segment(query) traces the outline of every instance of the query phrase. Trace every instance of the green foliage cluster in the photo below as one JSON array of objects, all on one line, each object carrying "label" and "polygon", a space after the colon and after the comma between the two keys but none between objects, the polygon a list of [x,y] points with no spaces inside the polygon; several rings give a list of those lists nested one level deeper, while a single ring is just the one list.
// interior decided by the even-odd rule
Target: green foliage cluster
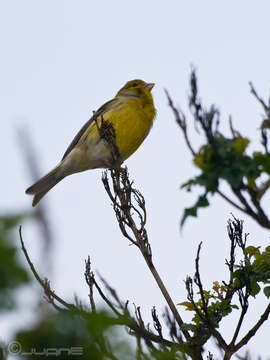
[{"label": "green foliage cluster", "polygon": [[115,324],[113,320],[107,312],[101,311],[89,314],[87,319],[79,316],[69,311],[62,310],[59,312],[50,312],[43,317],[39,323],[31,329],[18,332],[16,339],[22,346],[21,353],[24,359],[35,359],[37,360],[41,358],[40,354],[43,354],[44,358],[54,354],[60,360],[76,358],[83,360],[90,359],[101,360],[111,358],[105,349],[110,348],[111,354],[115,354],[115,359],[132,359],[133,352],[126,340],[122,339],[117,329],[110,327]]},{"label": "green foliage cluster", "polygon": [[[19,344],[19,352],[17,356],[23,356],[24,359],[38,359],[56,356],[59,359],[75,358],[100,360],[109,358],[114,355],[116,359],[134,359],[134,352],[126,338],[120,335],[119,328],[115,328],[115,320],[109,313],[102,310],[91,312],[85,312],[88,317],[81,317],[71,311],[62,310],[58,312],[54,311],[49,307],[43,307],[39,313],[34,309],[36,316],[35,324],[26,329],[22,329],[18,331],[13,340]],[[20,225],[32,215],[26,213],[0,216],[0,312],[15,310],[16,302],[16,291],[22,285],[30,284],[30,278],[29,273],[21,263],[18,253],[19,249],[15,244],[15,239],[19,237],[18,230]],[[4,343],[0,345],[0,359],[7,359],[12,354],[11,350]],[[107,348],[112,353],[106,354]],[[0,338],[4,340],[3,333]]]},{"label": "green foliage cluster", "polygon": [[[221,284],[217,281],[213,281],[213,286],[211,290],[203,290],[205,305],[203,302],[201,296],[196,302],[186,301],[182,302],[177,305],[185,306],[185,310],[190,311],[194,311],[195,313],[192,320],[197,326],[200,322],[201,318],[199,314],[202,314],[203,308],[206,304],[209,314],[213,314],[212,319],[217,318],[223,317],[227,316],[231,312],[233,308],[238,309],[238,306],[233,304],[231,306],[230,301],[226,300],[226,295],[228,288],[225,284]],[[195,330],[195,326],[190,323],[191,330]],[[197,313],[196,310],[200,310]]]},{"label": "green foliage cluster", "polygon": [[[184,323],[185,329],[193,331],[193,340],[196,342],[200,341],[203,345],[211,335],[215,334],[221,320],[232,312],[233,308],[241,311],[239,323],[235,330],[232,328],[235,333],[234,341],[236,340],[240,327],[249,305],[249,296],[256,297],[259,293],[263,284],[264,286],[264,293],[267,298],[270,298],[270,246],[267,246],[264,250],[260,250],[260,247],[246,246],[247,240],[247,234],[243,234],[243,222],[234,218],[228,222],[228,235],[231,242],[230,261],[225,260],[230,272],[230,279],[228,283],[224,281],[220,282],[214,281],[211,291],[204,289],[200,278],[199,267],[199,259],[200,245],[199,247],[196,262],[196,270],[194,278],[187,277],[186,282],[187,294],[187,301],[180,302],[178,305],[184,306],[185,310],[194,312],[192,323]],[[236,263],[236,251],[237,247],[241,252],[241,259]],[[195,295],[194,288],[194,284],[198,290]],[[268,315],[264,315],[266,320]]]},{"label": "green foliage cluster", "polygon": [[228,138],[218,132],[213,138],[214,146],[209,144],[203,145],[194,157],[193,162],[201,171],[199,175],[192,178],[181,186],[190,192],[193,186],[198,185],[204,188],[204,193],[199,197],[194,206],[185,209],[181,222],[181,226],[189,216],[196,217],[198,209],[209,206],[208,194],[214,194],[219,190],[220,182],[223,180],[227,182],[233,190],[238,190],[247,186],[254,190],[257,190],[256,181],[265,173],[270,175],[270,153],[255,152],[251,155],[247,154],[246,150],[250,140],[239,135],[233,138]]},{"label": "green foliage cluster", "polygon": [[[194,313],[192,320],[192,323],[185,323],[185,327],[190,330],[194,333],[194,337],[197,338],[197,334],[199,333],[205,337],[204,342],[211,336],[211,328],[205,323],[211,324],[211,327],[215,328],[219,328],[219,323],[221,319],[225,317],[231,313],[233,309],[238,309],[237,305],[231,303],[231,299],[227,297],[228,291],[228,286],[220,283],[214,280],[213,285],[211,290],[202,290],[203,298],[199,292],[196,294],[200,295],[197,301],[192,297],[188,296],[189,301],[184,301],[179,303],[178,305],[184,306],[186,311],[193,311]],[[186,283],[191,287],[193,282],[191,278],[188,278]]]},{"label": "green foliage cluster", "polygon": [[28,215],[26,214],[13,214],[15,215],[3,216],[0,217],[0,290],[1,294],[0,299],[0,311],[13,310],[16,304],[14,292],[19,286],[24,285],[30,282],[30,278],[28,272],[22,264],[20,263],[18,255],[18,249],[13,240],[15,230]]},{"label": "green foliage cluster", "polygon": [[232,275],[233,280],[233,286],[238,289],[239,288],[246,287],[249,294],[254,297],[260,292],[261,288],[260,284],[266,285],[263,290],[266,297],[270,298],[270,246],[267,246],[264,251],[260,251],[260,247],[250,246],[244,249],[245,259],[245,264],[242,264],[239,269],[235,270]]}]

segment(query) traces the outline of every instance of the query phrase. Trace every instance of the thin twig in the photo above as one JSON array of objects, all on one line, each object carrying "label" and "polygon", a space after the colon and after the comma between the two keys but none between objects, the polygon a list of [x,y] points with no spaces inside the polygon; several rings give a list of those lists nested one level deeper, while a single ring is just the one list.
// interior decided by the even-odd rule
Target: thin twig
[{"label": "thin twig", "polygon": [[252,209],[243,195],[240,189],[232,189],[234,193],[238,198],[241,203],[245,206],[245,210],[247,214],[251,216],[254,220],[258,221],[257,216],[257,215]]},{"label": "thin twig", "polygon": [[252,93],[262,106],[267,114],[269,112],[269,108],[268,107],[264,101],[257,93],[257,92],[254,87],[252,83],[253,82],[249,82],[250,88],[251,93]]},{"label": "thin twig", "polygon": [[195,158],[196,154],[196,153],[193,148],[189,139],[187,132],[187,128],[186,121],[184,113],[180,110],[177,109],[174,105],[171,97],[166,89],[164,89],[165,92],[168,100],[169,106],[172,110],[174,114],[176,122],[182,130],[183,132],[186,143],[190,151]]},{"label": "thin twig", "polygon": [[245,213],[246,215],[247,213],[247,211],[243,208],[238,205],[238,204],[233,201],[227,196],[224,194],[219,190],[215,191],[225,200],[235,207],[236,208],[241,211]]},{"label": "thin twig", "polygon": [[248,309],[248,298],[249,294],[248,293],[246,289],[246,291],[243,300],[242,310],[236,327],[233,337],[229,346],[234,346],[236,340],[238,336],[240,330],[246,313]]},{"label": "thin twig", "polygon": [[[180,328],[181,328],[184,323],[177,310],[160,276],[153,263],[151,249],[148,239],[147,232],[145,228],[145,221],[141,222],[140,227],[138,229],[130,209],[135,209],[135,204],[132,203],[134,194],[135,194],[135,199],[139,207],[137,211],[142,211],[146,214],[145,206],[145,202],[142,196],[133,186],[128,177],[127,169],[119,168],[121,169],[110,169],[110,171],[112,182],[114,195],[109,184],[107,173],[104,171],[102,180],[105,188],[109,196],[113,201],[114,209],[122,234],[126,237],[135,245],[139,248],[156,282],[160,289]],[[127,236],[126,226],[130,229],[133,234],[134,238]],[[182,330],[187,340],[190,338],[188,331]],[[139,202],[138,199],[142,199]]]},{"label": "thin twig", "polygon": [[225,341],[219,332],[217,331],[212,323],[211,319],[208,312],[208,304],[206,300],[205,299],[203,287],[200,275],[199,266],[199,260],[202,243],[201,241],[198,247],[197,254],[195,262],[195,266],[196,270],[195,275],[195,282],[199,288],[200,295],[202,302],[202,308],[205,314],[205,318],[209,329],[213,335],[217,340],[220,346],[224,349],[226,349],[227,345]]},{"label": "thin twig", "polygon": [[67,308],[68,309],[72,311],[78,312],[78,309],[72,304],[70,304],[66,302],[54,293],[48,286],[48,280],[42,280],[36,270],[32,262],[31,261],[27,251],[24,244],[22,236],[22,226],[20,226],[19,229],[19,235],[23,253],[24,253],[25,257],[34,276],[43,288],[46,294],[50,294],[48,295],[51,296],[61,304]]},{"label": "thin twig", "polygon": [[260,187],[258,190],[256,195],[258,200],[261,200],[263,196],[264,196],[266,192],[270,187],[270,178],[264,182]]},{"label": "thin twig", "polygon": [[154,327],[158,333],[160,337],[163,337],[162,332],[162,327],[160,322],[158,318],[158,316],[156,312],[156,308],[154,306],[152,309],[152,315],[154,326]]},{"label": "thin twig", "polygon": [[242,338],[242,340],[237,343],[234,348],[235,348],[235,351],[237,351],[243,346],[248,343],[249,340],[255,335],[257,331],[261,326],[268,318],[270,311],[270,302],[269,304],[262,315],[261,316],[259,320],[254,326],[251,330],[249,330],[247,334]]},{"label": "thin twig", "polygon": [[96,312],[96,307],[93,294],[94,279],[94,275],[92,271],[91,270],[91,266],[90,257],[89,255],[87,260],[85,260],[85,279],[88,285],[89,289],[89,296],[90,304],[92,312]]}]

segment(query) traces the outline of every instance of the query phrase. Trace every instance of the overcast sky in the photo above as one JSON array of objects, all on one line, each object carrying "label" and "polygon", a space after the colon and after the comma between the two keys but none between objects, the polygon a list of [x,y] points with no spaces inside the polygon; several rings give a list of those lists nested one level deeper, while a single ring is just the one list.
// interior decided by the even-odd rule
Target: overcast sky
[{"label": "overcast sky", "polygon": [[[72,139],[94,110],[112,97],[126,81],[137,78],[156,83],[153,93],[157,115],[152,131],[142,146],[126,163],[138,189],[144,194],[148,211],[148,230],[154,261],[175,302],[184,301],[186,296],[183,280],[194,272],[194,258],[198,243],[202,240],[201,267],[206,288],[214,281],[224,279],[224,260],[228,255],[229,243],[226,236],[226,223],[231,211],[245,220],[245,227],[253,243],[263,245],[269,243],[269,234],[217,197],[212,199],[210,208],[199,212],[199,219],[189,219],[181,234],[179,230],[179,220],[184,208],[193,204],[196,196],[179,189],[181,183],[197,173],[167,103],[163,88],[167,88],[177,103],[186,111],[189,75],[191,63],[197,68],[201,94],[206,104],[216,103],[222,113],[222,129],[227,129],[229,113],[233,117],[235,126],[245,135],[256,137],[261,119],[261,109],[249,92],[248,81],[252,80],[258,91],[264,97],[269,96],[270,74],[269,20],[270,0],[256,2],[248,0],[228,1],[130,1],[10,0],[0,2],[0,33],[1,41],[0,74],[1,163],[4,168],[1,174],[1,212],[31,209],[31,198],[23,192],[32,183],[15,131],[23,126],[28,129],[37,153],[42,176],[57,164]],[[68,177],[54,188],[44,200],[48,209],[56,240],[53,252],[54,268],[52,286],[62,298],[71,299],[75,292],[84,302],[88,302],[87,289],[84,279],[84,259],[90,254],[93,266],[118,290],[119,297],[141,306],[144,316],[150,320],[151,306],[156,305],[161,315],[164,305],[164,301],[138,251],[121,236],[108,198],[101,183],[101,170],[95,170]],[[40,257],[40,234],[30,223],[24,226],[24,239],[34,262],[41,270],[43,261]],[[253,355],[269,356],[269,324],[265,324],[248,347]],[[263,299],[250,304],[252,314],[244,325],[244,332],[254,324],[267,302]],[[236,321],[233,315],[221,327],[229,340],[232,323]],[[30,318],[26,310],[21,318],[22,325]],[[198,136],[193,136],[194,147],[200,147]],[[181,310],[184,319],[190,319],[190,315]],[[251,149],[260,147],[257,142]]]}]

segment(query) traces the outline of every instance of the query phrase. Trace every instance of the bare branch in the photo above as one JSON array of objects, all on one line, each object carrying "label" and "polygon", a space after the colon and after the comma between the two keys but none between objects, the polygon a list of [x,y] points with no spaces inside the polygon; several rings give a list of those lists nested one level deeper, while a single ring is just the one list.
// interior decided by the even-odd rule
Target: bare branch
[{"label": "bare branch", "polygon": [[84,272],[86,283],[88,284],[89,288],[89,296],[90,304],[92,312],[95,312],[96,310],[96,306],[94,300],[93,293],[94,279],[94,275],[92,271],[91,270],[91,266],[90,257],[89,255],[87,260],[85,260],[85,274]]},{"label": "bare branch", "polygon": [[251,330],[249,330],[247,334],[243,337],[241,341],[238,342],[235,346],[235,351],[237,351],[246,344],[247,344],[250,339],[255,335],[257,331],[261,326],[268,318],[270,311],[270,302],[269,304],[262,315],[261,316],[259,320],[254,326]]},{"label": "bare branch", "polygon": [[[267,154],[269,153],[268,144],[267,130],[265,128],[261,127],[261,143],[263,146],[265,150],[266,155]],[[269,121],[270,123],[270,118],[269,120],[265,120],[265,121]]]},{"label": "bare branch", "polygon": [[107,290],[108,290],[112,297],[116,302],[118,307],[121,309],[125,310],[126,306],[124,305],[123,304],[119,298],[115,289],[113,289],[103,277],[98,273],[98,275],[101,280],[105,286]]},{"label": "bare branch", "polygon": [[238,204],[233,201],[227,196],[224,194],[219,190],[217,190],[217,193],[225,200],[239,210],[245,213],[246,215],[247,213],[247,211],[243,208],[238,205]]},{"label": "bare branch", "polygon": [[152,315],[154,326],[154,327],[158,333],[160,337],[164,338],[163,337],[162,332],[162,327],[157,315],[155,307],[153,307],[152,310]]},{"label": "bare branch", "polygon": [[[205,316],[205,320],[208,326],[209,330],[216,339],[218,342],[219,346],[225,350],[227,346],[226,342],[225,341],[221,335],[215,328],[214,324],[213,324],[208,311],[208,301],[205,299],[203,287],[200,275],[199,266],[199,259],[202,243],[201,241],[198,247],[197,254],[195,262],[195,266],[196,270],[195,275],[195,280],[194,280],[199,289],[200,297],[202,301],[202,308],[204,312]],[[202,320],[204,321],[203,317]]]},{"label": "bare branch", "polygon": [[[168,305],[173,313],[180,328],[184,323],[179,314],[168,292],[155,267],[152,261],[152,254],[151,247],[148,241],[148,236],[145,227],[146,217],[145,200],[138,190],[135,189],[129,179],[127,169],[125,168],[121,168],[119,169],[110,169],[110,173],[112,182],[112,190],[109,184],[107,172],[104,172],[102,179],[105,188],[111,200],[113,199],[113,204],[120,229],[125,237],[138,247],[142,254]],[[132,211],[135,207],[137,209],[136,213],[140,212],[142,215],[138,217],[145,220],[140,222],[140,227],[137,226]],[[182,331],[187,339],[190,337],[188,331],[184,330]],[[127,228],[132,232],[133,238],[129,235],[127,235]]]},{"label": "bare branch", "polygon": [[190,141],[188,136],[187,129],[186,119],[184,113],[180,110],[179,110],[175,107],[171,98],[167,90],[165,88],[164,90],[165,92],[168,100],[169,106],[172,110],[174,114],[176,122],[179,126],[183,132],[186,143],[189,149],[193,156],[196,156],[196,153],[193,148]]},{"label": "bare branch", "polygon": [[243,297],[243,300],[241,305],[242,307],[241,313],[236,327],[235,331],[233,335],[233,337],[229,346],[230,347],[234,346],[236,340],[239,334],[239,332],[241,328],[244,318],[248,309],[248,299],[249,295],[247,291],[246,289],[245,294]]},{"label": "bare branch", "polygon": [[229,123],[230,129],[233,139],[235,139],[238,135],[239,137],[239,132],[234,129],[232,120],[232,116],[230,114],[229,119]]},{"label": "bare branch", "polygon": [[264,182],[258,190],[257,193],[257,199],[260,200],[261,200],[263,196],[264,196],[266,192],[270,187],[270,177],[268,180]]},{"label": "bare branch", "polygon": [[24,254],[29,266],[34,276],[39,283],[43,288],[46,295],[47,295],[48,299],[51,297],[58,301],[59,303],[68,309],[72,311],[78,312],[80,313],[76,307],[72,304],[70,304],[66,302],[58,296],[50,289],[49,282],[47,279],[43,280],[40,277],[31,261],[23,242],[22,233],[22,228],[20,225],[19,231],[20,243],[21,241],[22,250]]},{"label": "bare branch", "polygon": [[250,88],[251,93],[252,93],[262,106],[266,113],[270,112],[268,107],[264,101],[257,93],[257,92],[254,87],[252,83],[253,82],[249,82]]}]

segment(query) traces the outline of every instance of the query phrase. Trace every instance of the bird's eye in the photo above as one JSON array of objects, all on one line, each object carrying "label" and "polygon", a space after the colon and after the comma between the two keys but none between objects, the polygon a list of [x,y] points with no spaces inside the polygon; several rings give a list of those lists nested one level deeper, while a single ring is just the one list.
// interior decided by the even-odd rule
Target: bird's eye
[{"label": "bird's eye", "polygon": [[131,85],[133,86],[131,87],[135,87],[139,84],[135,83]]}]

